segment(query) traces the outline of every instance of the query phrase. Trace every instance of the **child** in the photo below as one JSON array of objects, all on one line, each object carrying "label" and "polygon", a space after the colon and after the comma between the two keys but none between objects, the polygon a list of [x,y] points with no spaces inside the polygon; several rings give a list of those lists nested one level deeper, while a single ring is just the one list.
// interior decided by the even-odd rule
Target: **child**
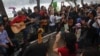
[{"label": "child", "polygon": [[10,43],[10,46],[14,46],[13,45],[10,39],[9,38],[7,33],[5,29],[4,28],[3,24],[1,22],[0,24],[0,50],[4,56],[7,56],[7,49],[9,48],[8,44]]}]

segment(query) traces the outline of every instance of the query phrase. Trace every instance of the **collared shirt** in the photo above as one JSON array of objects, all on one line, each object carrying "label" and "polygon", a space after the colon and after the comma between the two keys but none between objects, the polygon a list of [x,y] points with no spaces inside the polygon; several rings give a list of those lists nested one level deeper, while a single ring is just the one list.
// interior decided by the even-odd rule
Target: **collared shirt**
[{"label": "collared shirt", "polygon": [[5,44],[9,42],[7,39],[8,35],[6,31],[7,30],[3,30],[3,32],[0,32],[0,42],[1,44]]}]

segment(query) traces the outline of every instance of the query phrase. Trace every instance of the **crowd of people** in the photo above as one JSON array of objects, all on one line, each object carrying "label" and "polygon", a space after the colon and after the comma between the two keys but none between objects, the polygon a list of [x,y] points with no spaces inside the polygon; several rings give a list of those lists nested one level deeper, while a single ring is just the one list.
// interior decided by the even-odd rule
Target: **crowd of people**
[{"label": "crowd of people", "polygon": [[[34,13],[29,7],[28,10],[24,8],[16,13],[14,16],[13,20],[10,21],[8,17],[6,15],[2,15],[0,18],[1,22],[0,23],[0,53],[1,53],[5,56],[11,56],[15,49],[16,47],[18,50],[20,44],[18,40],[14,36],[20,32],[22,32],[23,36],[21,41],[25,44],[26,44],[34,40],[38,39],[38,37],[39,29],[42,28],[43,30],[42,35],[46,35],[46,34],[55,32],[56,30],[56,39],[54,43],[53,48],[52,48],[54,53],[55,53],[59,56],[77,56],[78,50],[82,50],[80,52],[80,56],[100,56],[100,50],[99,52],[100,46],[100,6],[99,4],[95,4],[87,5],[89,4],[85,4],[81,7],[78,5],[74,7],[71,6],[61,5],[61,9],[62,10],[58,11],[51,5],[49,6],[48,11],[45,6],[41,6],[40,12],[37,7],[36,5],[33,9]],[[32,46],[27,50],[25,52],[23,56],[49,56],[48,53],[48,48],[44,43],[40,43]],[[64,45],[62,47],[58,47],[58,44],[62,38],[63,42],[64,40]]]}]

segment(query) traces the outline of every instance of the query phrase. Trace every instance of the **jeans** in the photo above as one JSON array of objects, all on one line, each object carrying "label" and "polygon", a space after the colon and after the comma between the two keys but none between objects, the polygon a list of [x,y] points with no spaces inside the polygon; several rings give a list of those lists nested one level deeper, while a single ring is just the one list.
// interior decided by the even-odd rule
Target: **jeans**
[{"label": "jeans", "polygon": [[7,53],[7,52],[6,48],[0,46],[0,53],[4,55],[2,56],[8,56]]}]

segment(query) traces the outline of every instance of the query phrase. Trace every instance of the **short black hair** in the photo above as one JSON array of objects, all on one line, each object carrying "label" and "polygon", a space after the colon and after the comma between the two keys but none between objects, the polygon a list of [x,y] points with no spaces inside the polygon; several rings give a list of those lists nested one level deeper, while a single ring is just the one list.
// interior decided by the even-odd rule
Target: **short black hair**
[{"label": "short black hair", "polygon": [[31,45],[24,51],[23,56],[46,56],[47,50],[48,52],[48,48],[46,44],[47,43],[42,43],[40,44],[36,43]]},{"label": "short black hair", "polygon": [[36,7],[35,5],[34,9],[38,9],[37,5]]}]

